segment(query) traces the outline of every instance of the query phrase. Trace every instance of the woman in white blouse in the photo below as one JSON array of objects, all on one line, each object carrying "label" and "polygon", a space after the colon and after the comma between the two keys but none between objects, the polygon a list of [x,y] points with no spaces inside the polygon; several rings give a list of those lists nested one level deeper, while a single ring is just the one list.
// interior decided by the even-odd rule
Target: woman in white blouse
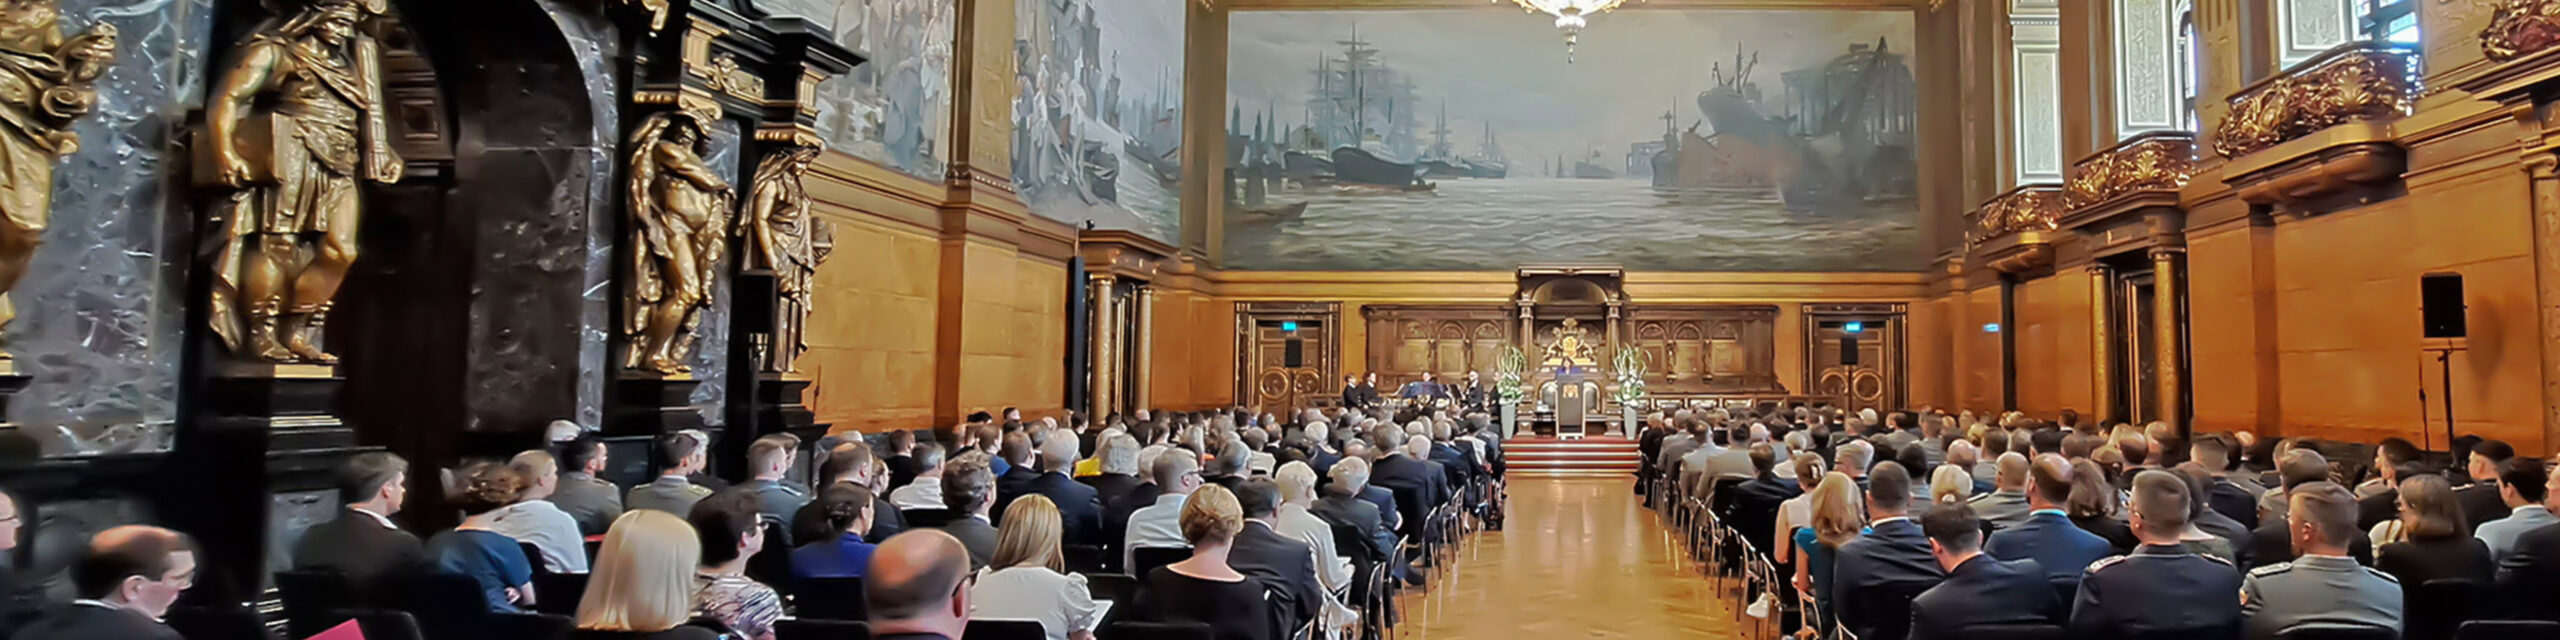
[{"label": "woman in white blouse", "polygon": [[1059,511],[1051,500],[1037,494],[1027,494],[1011,503],[1003,514],[997,546],[987,567],[979,571],[971,591],[972,619],[1025,620],[1040,622],[1049,640],[1092,640],[1103,610],[1093,600],[1085,577],[1063,572],[1064,562],[1060,547],[1063,528]]},{"label": "woman in white blouse", "polygon": [[1277,532],[1310,546],[1324,595],[1325,629],[1336,632],[1358,620],[1358,612],[1343,604],[1337,594],[1346,593],[1353,578],[1353,568],[1349,559],[1337,553],[1332,525],[1311,513],[1309,509],[1316,499],[1316,474],[1307,463],[1293,461],[1278,468],[1273,477],[1283,502],[1277,510]]}]

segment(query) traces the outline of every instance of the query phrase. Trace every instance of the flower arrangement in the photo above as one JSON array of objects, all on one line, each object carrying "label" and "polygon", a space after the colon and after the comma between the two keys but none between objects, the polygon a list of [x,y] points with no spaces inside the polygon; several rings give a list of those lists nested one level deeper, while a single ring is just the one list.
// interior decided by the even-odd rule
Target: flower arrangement
[{"label": "flower arrangement", "polygon": [[1640,405],[1649,395],[1644,381],[1647,365],[1645,354],[1640,350],[1633,348],[1619,348],[1613,360],[1613,368],[1617,384],[1614,398],[1621,406],[1632,407]]},{"label": "flower arrangement", "polygon": [[1522,350],[1515,346],[1506,345],[1498,357],[1494,377],[1494,395],[1497,402],[1503,405],[1516,405],[1526,398],[1523,377],[1523,373],[1526,367],[1526,357]]}]

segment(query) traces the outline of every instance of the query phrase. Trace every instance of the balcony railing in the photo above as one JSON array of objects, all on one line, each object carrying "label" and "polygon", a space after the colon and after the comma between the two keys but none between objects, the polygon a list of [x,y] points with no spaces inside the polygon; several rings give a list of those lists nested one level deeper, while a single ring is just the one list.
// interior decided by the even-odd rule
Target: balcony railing
[{"label": "balcony railing", "polygon": [[2186,186],[2193,172],[2195,140],[2192,133],[2181,131],[2158,131],[2135,136],[2081,160],[2073,166],[2067,183],[2066,206],[2074,212],[2107,203],[2125,195],[2144,192],[2173,194]]},{"label": "balcony railing", "polygon": [[2415,74],[2417,51],[2409,46],[2375,41],[2360,41],[2341,45],[2243,89],[2228,99],[2231,109],[2215,130],[2214,151],[2226,157],[2237,157],[2311,135],[2326,128],[2350,122],[2394,119],[2407,114],[2421,87]]}]

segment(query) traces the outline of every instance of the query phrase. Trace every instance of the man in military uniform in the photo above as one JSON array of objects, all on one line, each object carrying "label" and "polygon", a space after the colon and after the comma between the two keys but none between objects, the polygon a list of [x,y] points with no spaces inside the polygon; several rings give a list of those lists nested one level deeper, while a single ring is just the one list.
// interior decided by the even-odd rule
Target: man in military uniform
[{"label": "man in military uniform", "polygon": [[712,490],[692,483],[687,476],[705,467],[706,453],[702,442],[682,433],[673,433],[659,437],[658,451],[661,467],[660,474],[653,482],[632,488],[625,502],[629,509],[655,509],[683,517],[688,515],[694,503],[711,494]]},{"label": "man in military uniform", "polygon": [[2383,572],[2360,565],[2348,552],[2353,539],[2364,535],[2357,527],[2358,501],[2349,490],[2326,481],[2301,485],[2289,492],[2289,529],[2296,560],[2251,569],[2242,583],[2241,604],[2249,640],[2274,640],[2282,632],[2304,626],[2339,627],[2365,627],[2395,631],[2401,628],[2404,592],[2396,579]]},{"label": "man in military uniform", "polygon": [[562,444],[558,456],[562,471],[559,476],[559,486],[551,498],[552,502],[576,521],[583,536],[604,534],[624,510],[621,490],[612,483],[598,477],[608,462],[607,451],[602,441],[591,434],[582,434]]},{"label": "man in military uniform", "polygon": [[749,445],[747,458],[753,477],[741,487],[758,496],[759,514],[769,522],[789,522],[795,513],[811,501],[810,492],[803,487],[790,482],[786,478],[796,457],[797,437],[786,434],[773,434],[759,438]]},{"label": "man in military uniform", "polygon": [[2166,637],[2183,632],[2200,637],[2233,637],[2241,626],[2240,571],[2225,560],[2192,552],[2179,545],[2180,534],[2186,526],[2192,498],[2186,482],[2171,472],[2151,470],[2136,475],[2131,503],[2131,527],[2142,544],[2130,555],[2111,557],[2094,563],[2083,577],[2070,616],[2071,635],[2080,640],[2107,640],[2132,637]]}]

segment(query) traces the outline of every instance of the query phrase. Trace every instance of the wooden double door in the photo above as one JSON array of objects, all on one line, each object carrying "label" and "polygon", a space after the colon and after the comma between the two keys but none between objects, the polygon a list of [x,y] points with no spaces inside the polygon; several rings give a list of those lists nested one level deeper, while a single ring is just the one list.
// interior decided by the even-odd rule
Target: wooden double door
[{"label": "wooden double door", "polygon": [[1306,408],[1338,406],[1342,384],[1338,343],[1340,332],[1338,303],[1239,303],[1237,311],[1238,388],[1235,395],[1247,406],[1283,416]]}]

